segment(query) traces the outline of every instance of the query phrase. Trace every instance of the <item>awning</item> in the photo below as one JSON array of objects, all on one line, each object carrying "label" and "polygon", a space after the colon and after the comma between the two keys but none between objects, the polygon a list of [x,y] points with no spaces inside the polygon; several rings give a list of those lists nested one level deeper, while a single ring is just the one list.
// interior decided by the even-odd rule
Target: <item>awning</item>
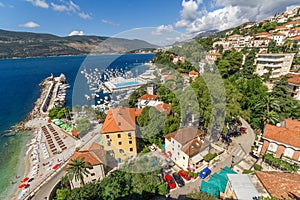
[{"label": "awning", "polygon": [[56,164],[51,168],[54,170],[56,170],[60,165],[61,164]]},{"label": "awning", "polygon": [[191,159],[194,164],[199,162],[199,161],[203,160],[203,158],[201,154],[199,153],[197,154],[191,158]]}]

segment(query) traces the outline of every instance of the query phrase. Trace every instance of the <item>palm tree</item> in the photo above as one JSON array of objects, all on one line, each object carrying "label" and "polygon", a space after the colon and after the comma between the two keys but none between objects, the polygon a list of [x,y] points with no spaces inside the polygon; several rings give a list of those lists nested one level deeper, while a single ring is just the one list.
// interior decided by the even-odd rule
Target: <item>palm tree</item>
[{"label": "palm tree", "polygon": [[91,173],[87,170],[88,165],[87,167],[84,156],[81,160],[78,156],[76,159],[70,161],[72,162],[69,165],[69,169],[68,167],[67,173],[70,178],[70,180],[74,180],[72,179],[75,178],[75,181],[80,181],[81,186],[82,185],[86,184],[84,182],[84,175],[87,175]]},{"label": "palm tree", "polygon": [[279,118],[278,113],[280,110],[279,101],[272,96],[270,95],[266,95],[268,96],[263,97],[256,105],[254,109],[258,111],[262,119],[262,128],[264,128],[267,123],[271,123],[274,124],[279,121]]}]

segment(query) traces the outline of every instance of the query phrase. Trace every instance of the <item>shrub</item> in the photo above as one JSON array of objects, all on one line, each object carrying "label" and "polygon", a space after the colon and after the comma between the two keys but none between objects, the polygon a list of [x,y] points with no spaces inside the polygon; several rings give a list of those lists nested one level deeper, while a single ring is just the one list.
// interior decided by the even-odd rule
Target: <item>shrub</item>
[{"label": "shrub", "polygon": [[262,166],[257,164],[255,164],[254,167],[255,170],[260,171],[262,170]]},{"label": "shrub", "polygon": [[208,154],[204,156],[204,160],[207,162],[208,162],[215,158],[216,156],[217,158],[217,153],[211,154],[213,153],[208,153]]}]

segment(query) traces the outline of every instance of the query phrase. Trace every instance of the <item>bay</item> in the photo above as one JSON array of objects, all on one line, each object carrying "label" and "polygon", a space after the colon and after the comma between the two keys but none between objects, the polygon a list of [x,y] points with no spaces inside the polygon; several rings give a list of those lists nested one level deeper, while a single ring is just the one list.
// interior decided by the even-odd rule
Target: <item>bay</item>
[{"label": "bay", "polygon": [[127,54],[123,55],[115,55],[83,56],[72,56],[58,57],[36,58],[10,59],[0,60],[0,120],[0,173],[1,177],[0,182],[0,199],[10,199],[11,192],[17,187],[18,183],[11,184],[11,181],[19,181],[16,176],[22,176],[22,158],[27,149],[25,145],[31,133],[23,133],[8,137],[3,136],[3,133],[7,131],[12,126],[25,119],[26,115],[32,110],[35,100],[39,97],[40,89],[39,83],[44,79],[52,74],[57,77],[62,73],[66,75],[67,81],[71,86],[71,89],[67,90],[67,106],[72,106],[72,87],[78,75],[83,67],[91,65],[104,69],[108,67],[115,68],[127,66],[130,68],[137,63],[143,63],[147,62],[153,58],[153,54]]}]

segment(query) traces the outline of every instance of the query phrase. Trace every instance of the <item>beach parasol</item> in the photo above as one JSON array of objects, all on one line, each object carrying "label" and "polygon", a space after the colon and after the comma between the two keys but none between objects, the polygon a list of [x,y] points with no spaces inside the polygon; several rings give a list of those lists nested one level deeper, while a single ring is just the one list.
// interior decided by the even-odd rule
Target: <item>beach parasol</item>
[{"label": "beach parasol", "polygon": [[54,170],[56,170],[60,165],[61,164],[56,164],[51,168]]},{"label": "beach parasol", "polygon": [[27,182],[29,179],[29,177],[25,177],[22,181],[23,182]]},{"label": "beach parasol", "polygon": [[24,184],[24,183],[20,185],[19,184],[18,188],[23,188],[28,184]]}]

